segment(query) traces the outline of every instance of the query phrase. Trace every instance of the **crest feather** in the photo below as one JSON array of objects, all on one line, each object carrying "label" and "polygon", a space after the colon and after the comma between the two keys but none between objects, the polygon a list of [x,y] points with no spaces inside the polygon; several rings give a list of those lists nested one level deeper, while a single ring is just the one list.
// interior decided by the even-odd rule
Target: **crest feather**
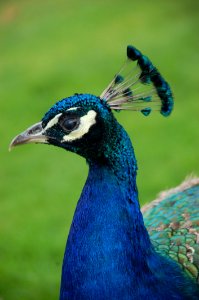
[{"label": "crest feather", "polygon": [[[161,115],[167,116],[170,114],[173,108],[173,98],[171,90],[168,84],[161,75],[157,69],[152,63],[147,56],[143,55],[139,50],[132,46],[127,46],[127,59],[125,63],[109,85],[103,92],[100,97],[101,99],[106,100],[112,110],[128,110],[141,111],[146,117],[153,111],[160,111]],[[132,66],[132,62],[137,62],[133,68]]]}]

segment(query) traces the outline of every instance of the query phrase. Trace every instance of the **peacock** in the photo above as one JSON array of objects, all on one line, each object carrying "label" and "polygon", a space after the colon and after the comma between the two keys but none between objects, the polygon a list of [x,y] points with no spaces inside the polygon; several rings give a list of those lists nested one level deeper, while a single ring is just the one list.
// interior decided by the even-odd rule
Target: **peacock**
[{"label": "peacock", "polygon": [[41,121],[30,127],[12,140],[10,147],[30,143],[42,143],[59,147],[73,152],[84,157],[89,166],[89,173],[76,208],[66,245],[63,261],[60,292],[60,300],[115,300],[146,299],[144,300],[199,299],[199,179],[193,179],[186,182],[177,188],[161,195],[158,199],[140,209],[136,182],[137,164],[132,144],[128,135],[124,129],[117,121],[113,111],[129,110],[141,112],[146,117],[154,111],[159,111],[165,117],[169,116],[173,108],[173,96],[169,85],[147,56],[143,55],[139,50],[132,46],[127,46],[127,60],[108,86],[99,97],[91,94],[77,94],[63,99],[54,104],[47,112]]}]

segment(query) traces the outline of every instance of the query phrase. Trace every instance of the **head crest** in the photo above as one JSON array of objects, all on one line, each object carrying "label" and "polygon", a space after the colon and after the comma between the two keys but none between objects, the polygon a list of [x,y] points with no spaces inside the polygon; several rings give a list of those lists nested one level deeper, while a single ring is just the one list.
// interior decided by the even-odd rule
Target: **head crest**
[{"label": "head crest", "polygon": [[[150,114],[152,110],[159,111],[164,116],[169,116],[173,108],[173,98],[171,90],[168,84],[161,75],[157,69],[152,63],[147,56],[143,55],[139,50],[132,46],[127,46],[127,59],[125,63],[109,85],[100,96],[100,98],[106,101],[112,110],[128,110],[141,111],[146,117]],[[132,66],[132,62],[137,62],[133,68]]]}]

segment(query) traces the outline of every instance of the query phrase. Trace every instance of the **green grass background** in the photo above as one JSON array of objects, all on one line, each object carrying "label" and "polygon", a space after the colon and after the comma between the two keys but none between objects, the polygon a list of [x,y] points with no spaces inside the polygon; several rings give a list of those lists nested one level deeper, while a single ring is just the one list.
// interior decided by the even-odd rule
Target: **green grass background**
[{"label": "green grass background", "polygon": [[84,159],[57,148],[40,145],[29,145],[8,153],[8,144],[15,135],[41,119],[43,115],[54,102],[75,92],[87,92],[99,95],[119,68],[124,60],[127,44],[133,44],[149,56],[171,84],[175,98],[175,109],[170,118],[166,119],[155,113],[146,118],[139,113],[127,112],[117,114],[118,119],[124,126],[132,138],[139,165],[138,184],[141,203],[151,201],[159,191],[177,185],[189,174],[193,173],[199,174],[198,147],[199,115],[198,46],[199,4],[198,0],[170,1],[142,1],[113,0],[107,1],[53,0],[11,1],[0,1],[0,221],[0,300],[49,300],[58,298],[62,259],[66,240],[75,207],[87,175],[88,170]]}]

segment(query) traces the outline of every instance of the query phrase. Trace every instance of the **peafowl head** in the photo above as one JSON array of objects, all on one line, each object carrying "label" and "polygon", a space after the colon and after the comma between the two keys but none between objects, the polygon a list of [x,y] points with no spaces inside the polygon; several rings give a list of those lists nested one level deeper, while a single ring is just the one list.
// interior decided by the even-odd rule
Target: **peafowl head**
[{"label": "peafowl head", "polygon": [[75,94],[75,95],[64,99],[58,102],[53,106],[50,109],[44,116],[41,122],[35,124],[19,135],[11,142],[11,147],[22,144],[31,143],[43,143],[57,146],[84,156],[88,160],[92,160],[92,158],[102,157],[104,152],[103,145],[108,143],[108,139],[113,132],[115,131],[118,124],[108,104],[99,97],[88,94]]},{"label": "peafowl head", "polygon": [[[76,94],[74,96],[61,100],[50,109],[44,117],[42,121],[42,126],[47,129],[46,135],[49,135],[48,143],[55,145],[84,156],[88,161],[95,160],[98,158],[102,160],[105,152],[104,145],[107,145],[111,132],[113,133],[117,121],[115,119],[110,108],[105,101],[93,95],[87,94]],[[57,123],[50,128],[51,124],[55,123]]]},{"label": "peafowl head", "polygon": [[[111,152],[111,143],[115,144],[118,142],[118,138],[121,127],[117,122],[111,110],[127,110],[140,111],[143,115],[147,116],[153,111],[160,111],[162,115],[167,116],[171,113],[173,106],[173,100],[171,91],[169,85],[163,78],[151,61],[138,50],[131,46],[127,46],[127,59],[125,63],[109,85],[99,97],[89,94],[78,94],[64,99],[56,103],[44,116],[42,121],[32,126],[22,133],[17,136],[11,143],[10,148],[18,145],[30,143],[42,143],[54,145],[79,154],[88,160],[97,159],[103,160],[107,155],[108,148]],[[134,61],[135,67],[131,66]]]}]

